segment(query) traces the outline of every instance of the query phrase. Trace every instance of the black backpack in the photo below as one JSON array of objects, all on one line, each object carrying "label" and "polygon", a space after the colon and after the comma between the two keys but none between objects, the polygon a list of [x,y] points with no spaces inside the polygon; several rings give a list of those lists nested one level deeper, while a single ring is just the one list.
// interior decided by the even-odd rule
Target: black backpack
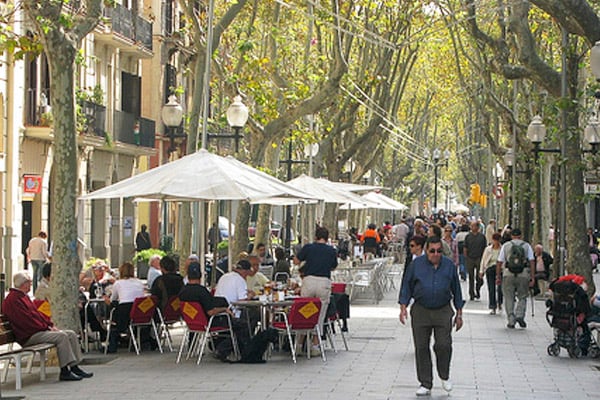
[{"label": "black backpack", "polygon": [[512,241],[508,254],[506,258],[506,268],[512,273],[516,274],[520,274],[524,270],[527,265],[527,256],[524,245],[525,243],[518,244]]}]

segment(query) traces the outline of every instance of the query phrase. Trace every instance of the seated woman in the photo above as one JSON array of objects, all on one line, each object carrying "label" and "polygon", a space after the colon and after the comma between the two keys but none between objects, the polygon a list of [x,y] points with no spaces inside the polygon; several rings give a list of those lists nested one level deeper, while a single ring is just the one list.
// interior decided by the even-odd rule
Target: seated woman
[{"label": "seated woman", "polygon": [[[109,314],[109,308],[106,303],[93,301],[86,305],[84,304],[80,310],[80,315],[82,326],[85,324],[85,315],[87,312],[87,321],[92,331],[99,333],[101,342],[106,341],[106,330],[100,321],[108,318]],[[104,299],[105,296],[110,296],[112,288],[112,284],[115,282],[115,278],[108,272],[108,268],[105,263],[101,262],[95,264],[91,267],[93,275],[93,280],[90,285],[89,290],[89,300],[100,299]]]},{"label": "seated woman", "polygon": [[144,296],[144,286],[143,282],[135,277],[135,269],[132,263],[126,262],[119,267],[119,278],[112,287],[112,292],[110,298],[106,294],[104,297],[106,303],[116,307],[113,317],[112,323],[115,327],[111,328],[107,353],[115,353],[117,349],[119,340],[120,334],[127,331],[130,317],[129,316],[133,303],[136,298]]}]

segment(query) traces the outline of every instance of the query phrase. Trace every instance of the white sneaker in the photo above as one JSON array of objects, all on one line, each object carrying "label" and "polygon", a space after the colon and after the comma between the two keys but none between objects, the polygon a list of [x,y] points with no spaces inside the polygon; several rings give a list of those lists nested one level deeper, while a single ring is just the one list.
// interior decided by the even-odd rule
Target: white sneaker
[{"label": "white sneaker", "polygon": [[451,381],[449,380],[442,380],[442,386],[444,390],[448,393],[449,393],[452,391],[453,387],[453,385]]},{"label": "white sneaker", "polygon": [[427,387],[421,386],[420,386],[418,390],[416,392],[416,396],[430,396],[431,392],[431,390],[426,388]]}]

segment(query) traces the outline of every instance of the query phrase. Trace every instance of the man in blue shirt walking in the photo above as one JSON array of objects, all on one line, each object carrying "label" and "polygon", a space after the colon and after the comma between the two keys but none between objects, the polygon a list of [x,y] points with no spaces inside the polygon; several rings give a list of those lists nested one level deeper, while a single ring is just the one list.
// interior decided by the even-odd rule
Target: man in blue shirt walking
[{"label": "man in blue shirt walking", "polygon": [[415,394],[419,396],[430,396],[433,383],[432,364],[430,346],[432,331],[435,338],[434,349],[438,374],[442,381],[443,389],[449,393],[452,389],[452,384],[449,378],[449,374],[452,351],[452,326],[455,325],[457,331],[463,326],[462,309],[464,304],[457,271],[451,259],[442,256],[442,246],[441,239],[436,236],[428,237],[426,242],[425,255],[414,259],[405,271],[399,296],[400,312],[400,323],[405,324],[408,316],[407,308],[412,299],[414,299],[411,309],[411,324],[415,349],[417,377],[421,385]]}]

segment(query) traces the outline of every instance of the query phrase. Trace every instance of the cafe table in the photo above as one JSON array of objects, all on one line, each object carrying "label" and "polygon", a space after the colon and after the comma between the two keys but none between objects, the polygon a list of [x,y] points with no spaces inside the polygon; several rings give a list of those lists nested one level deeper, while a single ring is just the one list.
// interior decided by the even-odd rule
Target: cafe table
[{"label": "cafe table", "polygon": [[247,300],[242,300],[230,303],[234,306],[241,308],[260,308],[260,330],[262,331],[268,328],[270,311],[280,308],[292,306],[294,298],[299,296],[287,296],[282,300],[278,300],[274,298],[269,299],[269,297],[265,298],[261,296],[261,298],[255,298]]}]

